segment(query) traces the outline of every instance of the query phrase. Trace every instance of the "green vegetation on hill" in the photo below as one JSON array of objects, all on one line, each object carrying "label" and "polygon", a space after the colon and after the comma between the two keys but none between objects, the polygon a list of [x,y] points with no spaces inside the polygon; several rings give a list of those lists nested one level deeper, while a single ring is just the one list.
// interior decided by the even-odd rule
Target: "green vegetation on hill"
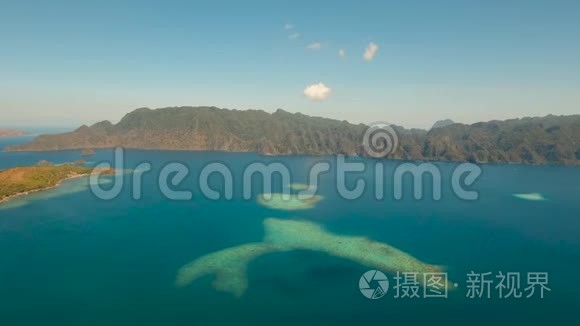
[{"label": "green vegetation on hill", "polygon": [[70,165],[63,165],[55,166],[47,164],[41,164],[43,165],[24,167],[17,167],[0,171],[0,202],[10,197],[17,195],[49,188],[57,186],[63,180],[79,176],[88,175],[94,170],[92,168]]},{"label": "green vegetation on hill", "polygon": [[431,130],[425,139],[423,154],[424,158],[435,158],[441,160],[483,162],[509,162],[539,164],[549,163],[572,164],[580,164],[580,115],[572,116],[549,116],[541,118],[528,118],[499,121],[481,122],[470,125],[460,124],[455,124]]},{"label": "green vegetation on hill", "polygon": [[[83,126],[73,132],[63,134],[38,136],[32,143],[7,148],[8,151],[38,151],[120,147],[146,149],[207,150],[241,152],[256,152],[268,155],[291,155],[295,154],[324,155],[342,154],[366,156],[361,140],[368,126],[364,125],[288,112],[279,110],[271,114],[263,111],[251,110],[244,111],[221,109],[213,107],[172,107],[153,110],[146,108],[138,109],[128,114],[116,125],[106,120],[90,126]],[[553,116],[484,122],[468,125],[445,121],[429,131],[394,126],[399,142],[398,149],[387,157],[392,159],[490,162],[538,163],[580,164],[580,115],[568,116]]]},{"label": "green vegetation on hill", "polygon": [[118,146],[129,148],[195,150],[209,150],[247,152],[259,152],[265,154],[333,154],[337,153],[354,154],[360,152],[361,143],[360,139],[366,128],[364,125],[353,125],[347,122],[290,113],[280,110],[272,114],[262,111],[250,110],[246,111],[224,110],[212,107],[178,107],[153,110],[144,108],[136,110],[126,115],[118,124],[114,125],[107,121],[100,122],[90,127],[82,126],[73,132],[57,135],[42,135],[29,144],[7,148],[13,151],[36,151],[93,148],[108,148]]}]

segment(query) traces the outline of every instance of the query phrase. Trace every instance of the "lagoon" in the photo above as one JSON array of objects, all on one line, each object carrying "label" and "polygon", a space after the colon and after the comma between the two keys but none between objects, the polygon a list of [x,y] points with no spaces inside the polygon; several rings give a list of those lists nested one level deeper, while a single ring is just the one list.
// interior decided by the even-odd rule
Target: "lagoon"
[{"label": "lagoon", "polygon": [[[356,200],[344,200],[337,191],[333,174],[322,175],[316,190],[322,199],[307,209],[293,210],[277,209],[276,205],[261,205],[258,199],[264,190],[256,186],[250,199],[243,199],[241,189],[234,187],[233,200],[210,200],[201,195],[195,178],[206,163],[223,161],[234,173],[234,184],[242,181],[241,170],[252,162],[283,162],[292,172],[292,183],[307,183],[309,168],[324,158],[307,156],[267,157],[246,153],[127,150],[125,162],[127,170],[144,161],[151,162],[154,171],[143,175],[143,194],[140,200],[133,199],[129,173],[121,194],[113,200],[100,200],[93,195],[86,183],[71,181],[56,189],[17,199],[0,210],[0,325],[34,325],[43,324],[77,325],[240,324],[275,323],[284,325],[311,324],[393,323],[436,322],[449,324],[484,323],[512,320],[522,323],[580,321],[577,308],[580,286],[576,281],[580,265],[580,209],[579,200],[580,168],[554,166],[482,165],[483,174],[474,186],[481,196],[475,201],[466,201],[456,197],[445,181],[441,200],[413,198],[412,187],[406,188],[402,200],[394,200],[387,185],[384,199],[377,200],[371,190]],[[206,275],[183,286],[176,284],[180,269],[198,259],[227,249],[267,241],[266,223],[273,219],[285,226],[286,221],[319,226],[332,235],[331,240],[362,237],[398,250],[422,263],[441,267],[458,286],[447,299],[395,298],[392,286],[383,298],[370,301],[359,291],[359,278],[374,267],[327,251],[310,250],[314,245],[256,255],[246,266],[247,288],[240,296],[216,289],[213,275]],[[499,299],[494,291],[491,298],[467,298],[467,274],[473,272],[520,272],[524,280],[527,272],[548,272],[550,291],[543,297]],[[190,168],[191,174],[183,182],[184,187],[193,191],[192,200],[172,201],[162,196],[156,177],[163,166],[170,162],[181,162]],[[42,159],[60,163],[79,159],[80,151],[41,153],[0,153],[0,169],[33,164]],[[113,161],[113,150],[99,150],[90,160],[96,162]],[[370,181],[376,160],[363,160],[368,170],[356,176]],[[522,200],[513,194],[541,194],[544,201]],[[274,193],[289,187],[275,178]],[[451,172],[455,164],[436,163],[445,172]],[[219,190],[223,183],[217,178],[210,178],[210,184]],[[386,168],[393,169],[403,162],[384,161]],[[1,139],[0,145],[17,142],[13,139]],[[385,270],[393,286],[395,274]],[[347,184],[353,185],[355,178],[347,178]]]}]

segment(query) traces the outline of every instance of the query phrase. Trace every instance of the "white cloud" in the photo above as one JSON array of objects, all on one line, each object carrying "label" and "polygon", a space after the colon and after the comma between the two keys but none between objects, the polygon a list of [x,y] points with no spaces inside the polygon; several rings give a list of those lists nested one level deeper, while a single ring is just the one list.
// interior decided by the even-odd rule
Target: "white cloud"
[{"label": "white cloud", "polygon": [[319,50],[323,47],[321,43],[317,42],[313,43],[312,43],[307,46],[307,49],[315,50]]},{"label": "white cloud", "polygon": [[293,29],[294,27],[294,25],[292,24],[285,24],[284,29],[289,30]]},{"label": "white cloud", "polygon": [[344,57],[346,54],[344,49],[339,49],[338,54],[340,57]]},{"label": "white cloud", "polygon": [[320,82],[321,83],[311,85],[305,88],[304,91],[304,95],[308,98],[315,101],[321,101],[326,99],[331,95],[332,89]]},{"label": "white cloud", "polygon": [[292,40],[296,39],[300,37],[300,34],[298,33],[293,33],[289,35],[288,38]]},{"label": "white cloud", "polygon": [[379,48],[378,45],[373,42],[370,42],[363,55],[364,60],[369,61],[373,60],[373,59],[377,52]]}]

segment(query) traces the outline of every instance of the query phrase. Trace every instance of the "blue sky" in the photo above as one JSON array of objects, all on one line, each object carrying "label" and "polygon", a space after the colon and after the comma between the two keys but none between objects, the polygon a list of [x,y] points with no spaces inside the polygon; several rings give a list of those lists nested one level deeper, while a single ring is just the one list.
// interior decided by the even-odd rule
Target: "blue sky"
[{"label": "blue sky", "polygon": [[[428,127],[436,120],[446,118],[469,123],[485,120],[553,114],[580,114],[580,1],[497,0],[493,1],[145,1],[0,1],[0,125],[39,125],[62,126],[87,124],[106,119],[116,121],[134,108],[207,105],[241,109],[284,110],[359,122],[386,121],[410,127]],[[332,91],[324,100],[314,101],[303,94],[307,86],[322,83]],[[371,42],[379,46],[372,60],[365,60],[362,55]],[[321,44],[319,49],[307,48],[315,43]]]}]

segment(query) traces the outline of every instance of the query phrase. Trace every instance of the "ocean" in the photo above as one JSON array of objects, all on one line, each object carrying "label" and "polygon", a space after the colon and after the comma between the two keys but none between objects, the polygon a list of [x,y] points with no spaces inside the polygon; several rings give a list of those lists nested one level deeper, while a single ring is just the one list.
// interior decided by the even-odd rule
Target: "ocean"
[{"label": "ocean", "polygon": [[[510,323],[539,324],[580,322],[580,283],[576,281],[580,267],[580,168],[559,166],[481,165],[482,173],[470,189],[479,192],[476,200],[463,200],[453,192],[451,176],[459,164],[435,163],[442,176],[441,200],[431,197],[432,180],[425,178],[423,199],[414,199],[412,179],[403,178],[403,199],[395,199],[389,175],[405,162],[349,158],[349,162],[363,163],[366,171],[346,177],[347,188],[352,189],[362,179],[368,188],[358,199],[346,199],[337,191],[336,158],[311,156],[267,157],[250,153],[125,150],[123,184],[120,194],[111,200],[100,199],[88,188],[88,178],[67,181],[57,188],[0,204],[0,325],[147,325],[270,324],[287,325],[380,323],[503,324]],[[204,256],[248,244],[263,243],[267,234],[265,221],[272,220],[319,226],[325,232],[339,236],[330,253],[322,250],[282,250],[256,256],[244,265],[248,284],[241,293],[232,293],[230,273],[220,282],[210,273],[185,284],[175,283],[184,266]],[[447,297],[425,297],[422,286],[413,285],[420,297],[402,297],[394,271],[384,271],[390,283],[382,298],[368,299],[360,290],[362,274],[377,267],[361,263],[367,251],[348,259],[338,253],[342,242],[356,237],[393,247],[422,263],[439,266],[456,288],[448,290]],[[321,196],[321,201],[299,210],[286,210],[260,205],[256,196],[269,191],[257,182],[249,198],[243,198],[243,170],[255,162],[281,164],[288,168],[293,183],[307,183],[310,168],[320,162],[329,162],[330,172],[320,176],[316,193]],[[210,199],[203,195],[197,178],[206,164],[218,162],[229,168],[233,177],[233,198]],[[80,160],[80,151],[0,153],[0,169],[33,164],[42,159],[57,163]],[[192,191],[191,199],[169,200],[158,182],[161,171],[168,163],[184,164],[190,172],[185,179],[170,189]],[[521,297],[499,297],[498,276],[508,274],[521,276]],[[153,169],[143,174],[141,199],[133,199],[135,167],[147,161]],[[378,200],[372,186],[376,184],[374,171],[379,162],[385,166],[384,198]],[[540,274],[547,277],[543,299],[539,288],[527,299],[528,277]],[[88,165],[114,161],[113,150],[98,150],[94,156],[86,158]],[[490,290],[474,295],[473,276],[486,273]],[[281,192],[290,185],[280,177],[274,177],[272,192]],[[0,147],[28,141],[30,137],[0,139]],[[219,176],[211,176],[208,182],[217,190],[226,188]],[[207,268],[215,268],[220,262],[211,260]],[[371,288],[381,287],[375,281],[368,283]]]}]

